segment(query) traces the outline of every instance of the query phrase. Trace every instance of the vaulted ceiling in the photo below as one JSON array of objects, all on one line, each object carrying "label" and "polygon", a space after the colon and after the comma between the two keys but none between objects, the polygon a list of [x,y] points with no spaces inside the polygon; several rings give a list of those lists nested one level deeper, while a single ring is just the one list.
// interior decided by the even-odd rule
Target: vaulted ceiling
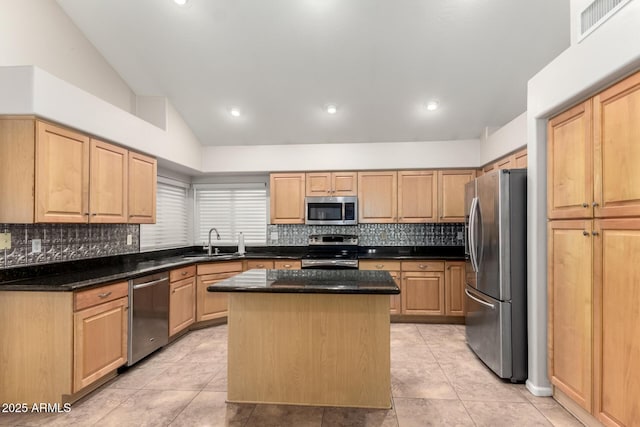
[{"label": "vaulted ceiling", "polygon": [[[485,127],[500,127],[526,110],[526,81],[569,46],[569,0],[191,0],[183,7],[171,0],[56,0],[137,95],[167,96],[204,145],[423,141],[478,138]],[[428,101],[438,101],[439,108],[431,112],[425,107]],[[336,105],[337,113],[328,115],[326,108],[330,104]],[[238,108],[240,117],[230,115],[231,108]]]}]

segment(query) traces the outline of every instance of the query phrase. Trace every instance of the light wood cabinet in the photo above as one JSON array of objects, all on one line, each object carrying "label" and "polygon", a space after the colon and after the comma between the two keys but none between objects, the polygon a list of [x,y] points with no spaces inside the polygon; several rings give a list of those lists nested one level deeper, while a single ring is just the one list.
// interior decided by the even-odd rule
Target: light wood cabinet
[{"label": "light wood cabinet", "polygon": [[547,203],[549,219],[588,218],[593,217],[593,169],[592,158],[593,154],[592,131],[592,100],[587,101],[551,119],[548,124],[547,150],[548,154],[547,172]]},{"label": "light wood cabinet", "polygon": [[154,158],[133,152],[129,152],[128,178],[129,218],[129,223],[146,224],[156,223],[156,198],[157,176],[157,162]]},{"label": "light wood cabinet", "polygon": [[[90,153],[90,139],[83,134],[40,121],[36,121],[35,168],[35,222],[81,223],[89,221],[89,175]],[[33,218],[28,222],[34,222]]]},{"label": "light wood cabinet", "polygon": [[304,224],[305,218],[304,206],[305,188],[305,173],[272,173],[270,176],[270,220],[271,224]]},{"label": "light wood cabinet", "polygon": [[359,223],[393,223],[397,222],[397,171],[373,171],[371,172],[358,172],[358,199]]},{"label": "light wood cabinet", "polygon": [[511,156],[507,156],[503,158],[498,160],[495,165],[495,169],[509,169],[514,168],[515,164],[515,159]]},{"label": "light wood cabinet", "polygon": [[[594,217],[621,217],[640,216],[640,72],[639,72],[595,96],[593,103],[594,147]],[[578,156],[583,154],[579,152],[571,155]]]},{"label": "light wood cabinet", "polygon": [[402,272],[402,308],[403,314],[428,315],[445,315],[444,276],[444,272]]},{"label": "light wood cabinet", "polygon": [[357,172],[314,172],[306,174],[306,196],[357,196]]},{"label": "light wood cabinet", "polygon": [[558,388],[587,410],[591,411],[592,395],[592,329],[593,325],[592,276],[593,257],[592,252],[592,225],[590,220],[549,221],[548,244],[548,373],[553,385]]},{"label": "light wood cabinet", "polygon": [[274,260],[274,269],[287,270],[297,270],[301,269],[301,261],[295,260]]},{"label": "light wood cabinet", "polygon": [[640,344],[640,289],[638,285],[640,276],[640,265],[637,261],[640,257],[640,218],[595,220],[594,232],[594,290],[593,294],[594,318],[594,413],[601,422],[609,426],[640,426]]},{"label": "light wood cabinet", "polygon": [[90,223],[126,223],[128,219],[128,177],[129,153],[126,149],[91,138],[90,151],[91,155],[90,168]]},{"label": "light wood cabinet", "polygon": [[455,261],[445,261],[445,315],[450,316],[464,316],[466,312],[465,309],[465,301],[466,299],[464,290],[465,288],[465,262]]},{"label": "light wood cabinet", "polygon": [[258,269],[273,269],[274,267],[274,261],[269,259],[249,259],[251,260],[246,260],[246,263],[245,270]]},{"label": "light wood cabinet", "polygon": [[514,167],[517,168],[527,168],[528,166],[528,152],[526,148],[519,151],[514,154]]},{"label": "light wood cabinet", "polygon": [[465,213],[464,204],[465,191],[464,190],[465,184],[475,178],[475,170],[443,170],[438,172],[438,196],[439,222],[464,222],[464,217]]},{"label": "light wood cabinet", "polygon": [[390,296],[390,314],[398,315],[402,313],[402,289],[401,272],[400,274],[401,266],[400,261],[390,260],[359,260],[359,270],[371,270],[388,271],[391,276],[401,290],[401,294]]},{"label": "light wood cabinet", "polygon": [[228,310],[228,297],[226,293],[214,292],[208,292],[207,287],[215,284],[242,272],[242,261],[234,261],[230,262],[220,262],[205,264],[199,264],[197,267],[196,309],[196,321],[198,322],[226,317]]},{"label": "light wood cabinet", "polygon": [[398,222],[403,223],[418,223],[437,222],[438,200],[437,196],[438,192],[437,171],[398,171]]},{"label": "light wood cabinet", "polygon": [[196,269],[194,266],[183,268],[170,271],[169,322],[169,336],[172,336],[188,327],[195,322],[196,314],[196,297],[195,293],[196,285],[195,273]]},{"label": "light wood cabinet", "polygon": [[4,201],[0,206],[0,223],[142,223],[155,222],[156,170],[155,159],[137,154],[115,145],[94,139],[75,131],[30,117],[12,117],[0,117],[0,199]]}]

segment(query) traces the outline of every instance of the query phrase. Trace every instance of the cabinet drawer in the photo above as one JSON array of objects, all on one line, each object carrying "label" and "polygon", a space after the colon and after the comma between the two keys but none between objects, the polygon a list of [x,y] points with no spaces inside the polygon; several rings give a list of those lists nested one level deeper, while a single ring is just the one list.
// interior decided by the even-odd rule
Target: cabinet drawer
[{"label": "cabinet drawer", "polygon": [[445,263],[442,261],[402,261],[402,271],[445,271]]},{"label": "cabinet drawer", "polygon": [[242,272],[242,261],[234,261],[232,262],[219,262],[203,264],[199,264],[197,267],[197,274],[199,275],[220,273],[235,272]]},{"label": "cabinet drawer", "polygon": [[247,260],[247,265],[246,269],[248,270],[253,269],[273,269],[274,267],[274,261],[272,260],[264,260],[254,259],[252,260]]},{"label": "cabinet drawer", "polygon": [[295,260],[275,260],[274,263],[274,269],[301,269],[301,261]]},{"label": "cabinet drawer", "polygon": [[172,270],[170,272],[170,282],[174,282],[180,280],[194,276],[195,276],[196,272],[196,265],[192,265],[183,268]]},{"label": "cabinet drawer", "polygon": [[128,282],[121,282],[113,284],[94,288],[84,291],[76,292],[74,295],[74,310],[77,311],[103,303],[111,301],[120,298],[128,296]]},{"label": "cabinet drawer", "polygon": [[395,271],[399,271],[401,265],[400,261],[386,260],[359,260],[359,270],[374,270]]}]

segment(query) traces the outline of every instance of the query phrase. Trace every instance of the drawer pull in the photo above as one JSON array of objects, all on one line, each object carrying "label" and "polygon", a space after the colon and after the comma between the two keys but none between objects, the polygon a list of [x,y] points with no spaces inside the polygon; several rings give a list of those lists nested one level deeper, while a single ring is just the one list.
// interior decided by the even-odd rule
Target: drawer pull
[{"label": "drawer pull", "polygon": [[283,267],[286,268],[291,268],[291,264],[284,264]]},{"label": "drawer pull", "polygon": [[184,271],[180,273],[182,274],[180,275],[185,276],[188,272],[187,271]]},{"label": "drawer pull", "polygon": [[428,267],[427,266],[423,264],[420,264],[419,267],[420,269],[424,269]]},{"label": "drawer pull", "polygon": [[262,264],[258,264],[257,267],[260,268],[264,268],[264,265]]},{"label": "drawer pull", "polygon": [[112,292],[110,291],[108,292],[107,292],[99,294],[98,295],[99,298],[106,298],[112,294]]},{"label": "drawer pull", "polygon": [[380,269],[384,267],[384,264],[378,264],[377,263],[376,268],[378,268]]}]

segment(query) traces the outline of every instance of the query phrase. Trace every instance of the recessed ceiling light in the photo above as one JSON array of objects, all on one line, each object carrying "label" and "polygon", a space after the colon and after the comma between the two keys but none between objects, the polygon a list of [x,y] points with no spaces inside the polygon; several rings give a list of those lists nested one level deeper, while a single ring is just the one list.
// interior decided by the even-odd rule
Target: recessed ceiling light
[{"label": "recessed ceiling light", "polygon": [[433,111],[439,108],[439,103],[436,101],[431,101],[426,104],[426,106],[427,110],[432,111]]},{"label": "recessed ceiling light", "polygon": [[237,108],[231,108],[230,110],[230,114],[234,117],[239,117],[241,114],[239,109]]},{"label": "recessed ceiling light", "polygon": [[337,109],[336,105],[332,104],[330,104],[326,106],[326,110],[328,114],[336,114],[337,110]]},{"label": "recessed ceiling light", "polygon": [[175,3],[180,6],[183,6],[187,4],[188,0],[174,0]]}]

